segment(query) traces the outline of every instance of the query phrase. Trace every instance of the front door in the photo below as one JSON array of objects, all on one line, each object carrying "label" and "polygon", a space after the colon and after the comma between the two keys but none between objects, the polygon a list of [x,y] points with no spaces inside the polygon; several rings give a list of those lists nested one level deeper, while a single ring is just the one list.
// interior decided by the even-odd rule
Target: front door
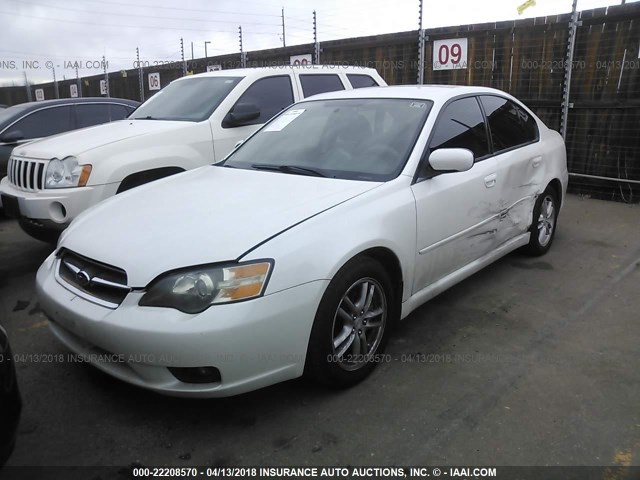
[{"label": "front door", "polygon": [[424,161],[424,174],[412,187],[416,203],[417,219],[417,238],[416,269],[413,292],[417,292],[473,261],[489,253],[493,248],[499,220],[499,181],[495,158],[490,156],[486,125],[476,97],[465,97],[453,101],[444,108],[438,118],[425,155],[440,148],[466,148],[474,153],[475,163],[469,171],[444,173],[431,171]]}]

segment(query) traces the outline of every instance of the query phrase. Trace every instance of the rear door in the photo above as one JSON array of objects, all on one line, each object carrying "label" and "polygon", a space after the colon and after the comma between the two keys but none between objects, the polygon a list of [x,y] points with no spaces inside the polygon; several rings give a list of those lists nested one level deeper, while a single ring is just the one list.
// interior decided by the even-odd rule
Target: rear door
[{"label": "rear door", "polygon": [[[454,100],[443,108],[436,121],[416,182],[412,187],[416,203],[417,223],[416,273],[414,278],[413,293],[421,290],[471,262],[490,252],[493,247],[498,219],[496,214],[499,197],[495,159],[490,154],[487,128],[477,98],[471,96]],[[466,148],[474,153],[475,163],[470,170],[463,172],[442,173],[433,171],[427,164],[428,154],[440,148]]]},{"label": "rear door", "polygon": [[345,84],[338,73],[302,73],[297,75],[301,86],[302,94],[304,98],[321,93],[345,90]]},{"label": "rear door", "polygon": [[84,128],[96,125],[110,122],[110,105],[106,103],[80,103],[75,105],[77,120],[77,128]]},{"label": "rear door", "polygon": [[481,95],[480,100],[486,116],[496,160],[501,213],[496,240],[496,246],[527,231],[531,223],[531,217],[538,192],[543,188],[542,183],[545,178],[545,160],[540,147],[538,126],[536,120],[523,107],[508,99],[497,95]]}]

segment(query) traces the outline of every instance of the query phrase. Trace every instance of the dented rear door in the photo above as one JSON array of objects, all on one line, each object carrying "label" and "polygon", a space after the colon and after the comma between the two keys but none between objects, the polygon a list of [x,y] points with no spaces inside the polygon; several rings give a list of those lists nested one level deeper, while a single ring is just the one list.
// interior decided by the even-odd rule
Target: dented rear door
[{"label": "dented rear door", "polygon": [[546,164],[536,120],[525,108],[513,101],[497,95],[484,95],[479,97],[488,122],[496,162],[499,219],[495,241],[496,248],[505,242],[526,232],[531,224],[534,205],[538,195],[544,187]]}]

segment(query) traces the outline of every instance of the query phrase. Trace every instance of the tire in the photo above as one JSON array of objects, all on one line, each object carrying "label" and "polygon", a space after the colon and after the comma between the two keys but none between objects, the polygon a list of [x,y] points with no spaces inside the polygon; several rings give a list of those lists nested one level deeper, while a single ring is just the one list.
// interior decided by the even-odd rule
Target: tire
[{"label": "tire", "polygon": [[558,211],[559,203],[556,191],[553,187],[549,186],[538,198],[534,207],[532,224],[530,229],[531,235],[529,243],[524,249],[525,253],[534,256],[540,256],[545,254],[550,248],[553,242],[557,226]]},{"label": "tire", "polygon": [[348,262],[335,276],[330,283],[321,301],[312,327],[305,366],[305,375],[324,385],[337,388],[344,388],[357,384],[369,375],[376,366],[380,354],[384,351],[395,311],[392,285],[388,274],[381,264],[372,258],[363,256]]}]

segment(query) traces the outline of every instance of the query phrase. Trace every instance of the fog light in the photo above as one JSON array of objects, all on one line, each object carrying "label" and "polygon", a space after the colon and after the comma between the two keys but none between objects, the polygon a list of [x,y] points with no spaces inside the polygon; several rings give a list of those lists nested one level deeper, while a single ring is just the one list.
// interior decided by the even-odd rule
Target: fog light
[{"label": "fog light", "polygon": [[61,223],[65,221],[67,213],[66,209],[62,203],[55,201],[50,204],[49,209],[50,216],[55,222]]},{"label": "fog light", "polygon": [[216,367],[209,366],[203,367],[190,367],[186,368],[180,367],[168,367],[169,370],[175,378],[184,383],[200,384],[209,383],[217,383],[221,382],[221,376],[219,371]]}]

